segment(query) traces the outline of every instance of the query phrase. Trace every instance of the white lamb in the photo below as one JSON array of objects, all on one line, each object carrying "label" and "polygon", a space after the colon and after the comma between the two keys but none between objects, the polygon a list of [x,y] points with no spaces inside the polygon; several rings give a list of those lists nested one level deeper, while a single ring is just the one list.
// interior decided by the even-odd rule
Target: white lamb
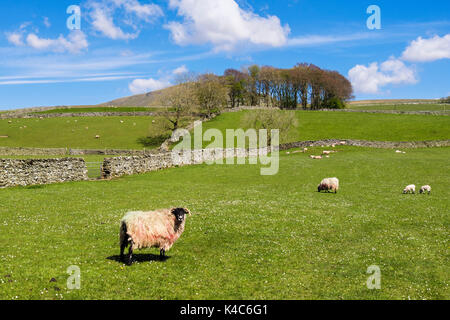
[{"label": "white lamb", "polygon": [[413,184],[406,186],[403,191],[403,195],[404,194],[410,193],[415,194],[415,185]]},{"label": "white lamb", "polygon": [[426,193],[430,194],[431,192],[431,187],[428,185],[423,186],[421,187],[419,192],[421,193],[419,194]]}]

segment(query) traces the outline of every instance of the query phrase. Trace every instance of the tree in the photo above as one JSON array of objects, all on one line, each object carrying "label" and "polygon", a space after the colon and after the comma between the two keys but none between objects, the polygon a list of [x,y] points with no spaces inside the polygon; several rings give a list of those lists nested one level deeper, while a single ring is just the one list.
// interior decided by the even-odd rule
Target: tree
[{"label": "tree", "polygon": [[220,113],[222,109],[226,106],[227,102],[227,90],[224,84],[219,77],[213,74],[205,74],[200,76],[199,76],[197,81],[195,85],[195,90],[196,100],[198,104],[198,110],[201,116],[209,118],[214,114]]},{"label": "tree", "polygon": [[184,118],[192,115],[196,106],[195,93],[195,87],[194,76],[191,74],[183,74],[178,77],[176,81],[177,83],[175,86],[165,89],[159,97],[161,104],[167,108],[161,115],[167,120],[169,129],[172,132],[178,129],[180,125],[180,121]]},{"label": "tree", "polygon": [[246,80],[247,76],[239,70],[231,69],[227,69],[224,73],[225,83],[228,90],[228,96],[231,108],[239,107],[239,105],[244,103],[244,99]]},{"label": "tree", "polygon": [[247,113],[243,118],[241,125],[246,128],[252,128],[256,130],[265,129],[268,131],[268,138],[267,142],[270,147],[271,144],[271,130],[278,129],[280,137],[280,141],[287,141],[291,129],[292,129],[298,126],[298,121],[296,115],[294,111],[282,111],[274,109],[262,109]]}]

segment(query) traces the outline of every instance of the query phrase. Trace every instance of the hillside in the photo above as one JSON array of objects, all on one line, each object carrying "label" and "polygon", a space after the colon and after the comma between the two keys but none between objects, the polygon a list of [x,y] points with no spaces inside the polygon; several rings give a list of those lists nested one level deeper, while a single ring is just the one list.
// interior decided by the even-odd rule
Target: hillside
[{"label": "hillside", "polygon": [[99,106],[116,106],[121,107],[125,106],[142,107],[152,106],[154,107],[159,105],[158,98],[162,93],[165,89],[154,91],[148,93],[129,96],[117,99],[101,104]]}]

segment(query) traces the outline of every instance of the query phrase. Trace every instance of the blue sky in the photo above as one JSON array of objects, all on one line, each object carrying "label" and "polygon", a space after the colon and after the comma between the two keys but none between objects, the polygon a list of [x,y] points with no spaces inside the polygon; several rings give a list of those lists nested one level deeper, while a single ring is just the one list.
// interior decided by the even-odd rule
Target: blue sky
[{"label": "blue sky", "polygon": [[[117,98],[169,86],[178,74],[186,71],[223,73],[226,68],[240,68],[251,64],[268,65],[286,68],[301,62],[313,63],[322,68],[337,70],[352,81],[357,99],[422,98],[437,98],[450,95],[450,2],[445,0],[433,1],[379,0],[375,1],[253,0],[112,0],[69,1],[60,0],[17,0],[13,2],[0,1],[0,110],[36,106],[96,104]],[[81,30],[69,30],[65,24],[69,16],[65,11],[71,4],[81,7]],[[370,5],[377,5],[381,11],[381,29],[368,30],[366,22],[370,15],[366,11]]]}]

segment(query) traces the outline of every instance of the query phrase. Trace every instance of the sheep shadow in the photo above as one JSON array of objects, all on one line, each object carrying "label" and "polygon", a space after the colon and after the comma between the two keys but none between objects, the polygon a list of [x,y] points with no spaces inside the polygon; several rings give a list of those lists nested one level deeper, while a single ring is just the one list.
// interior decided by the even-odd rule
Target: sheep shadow
[{"label": "sheep shadow", "polygon": [[[133,254],[133,264],[136,263],[152,262],[153,261],[160,262],[164,262],[171,258],[170,256],[160,257],[160,255],[152,254]],[[118,263],[122,264],[125,262],[120,260],[120,255],[114,255],[112,256],[106,258],[106,259],[118,262]],[[130,265],[127,261],[127,255],[125,255],[125,260],[126,258],[125,264]]]}]

